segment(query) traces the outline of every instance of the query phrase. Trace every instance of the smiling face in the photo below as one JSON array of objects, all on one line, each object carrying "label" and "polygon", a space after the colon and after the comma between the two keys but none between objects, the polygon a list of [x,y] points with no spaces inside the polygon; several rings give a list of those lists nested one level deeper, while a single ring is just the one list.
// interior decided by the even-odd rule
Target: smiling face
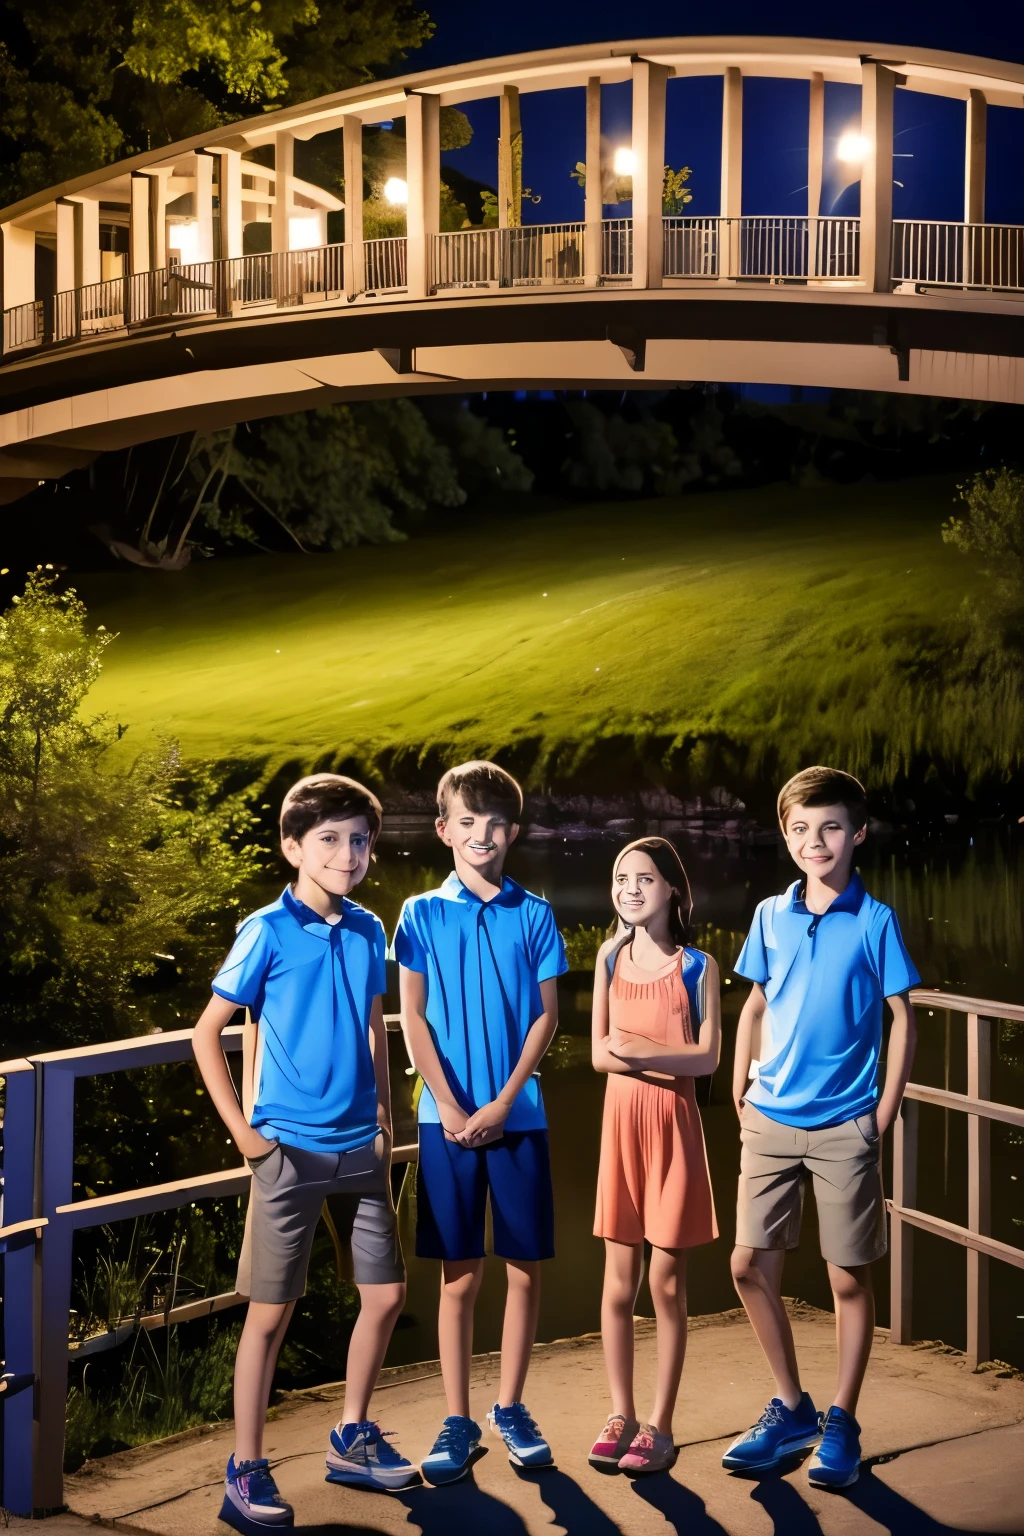
[{"label": "smiling face", "polygon": [[638,848],[624,854],[615,866],[612,884],[612,898],[615,909],[627,924],[637,927],[647,927],[657,918],[666,912],[673,898],[673,888],[656,867],[649,853]]},{"label": "smiling face", "polygon": [[466,804],[461,794],[455,793],[450,798],[447,818],[436,820],[436,829],[441,840],[454,852],[457,872],[461,872],[460,866],[490,880],[499,879],[507,851],[518,834],[518,825],[510,822],[506,814],[493,809],[474,810]]},{"label": "smiling face", "polygon": [[821,806],[794,805],[787,813],[783,832],[790,855],[803,873],[838,887],[848,882],[855,848],[865,840],[866,827],[855,828],[847,806],[837,804]]},{"label": "smiling face", "polygon": [[296,894],[305,901],[317,889],[335,901],[350,894],[366,875],[372,851],[373,839],[367,818],[361,815],[340,819],[331,819],[321,822],[298,839],[287,837],[282,839],[281,846],[284,856],[297,871]]}]

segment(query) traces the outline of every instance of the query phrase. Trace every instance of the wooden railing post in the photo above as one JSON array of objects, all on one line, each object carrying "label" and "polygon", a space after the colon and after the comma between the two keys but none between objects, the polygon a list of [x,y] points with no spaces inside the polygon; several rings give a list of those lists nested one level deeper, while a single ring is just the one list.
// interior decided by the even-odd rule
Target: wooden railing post
[{"label": "wooden railing post", "polygon": [[[990,1122],[984,1117],[968,1114],[968,1230],[990,1236],[991,1209]],[[967,1355],[972,1370],[990,1358],[989,1281],[989,1261],[987,1256],[969,1248],[967,1255]],[[991,1088],[991,1020],[971,1012],[967,1021],[967,1092],[969,1097],[988,1100]]]},{"label": "wooden railing post", "polygon": [[893,1174],[893,1211],[891,1217],[890,1256],[890,1339],[895,1344],[909,1344],[912,1339],[913,1227],[899,1216],[899,1209],[916,1206],[918,1149],[919,1105],[913,1099],[905,1098],[894,1123]]}]

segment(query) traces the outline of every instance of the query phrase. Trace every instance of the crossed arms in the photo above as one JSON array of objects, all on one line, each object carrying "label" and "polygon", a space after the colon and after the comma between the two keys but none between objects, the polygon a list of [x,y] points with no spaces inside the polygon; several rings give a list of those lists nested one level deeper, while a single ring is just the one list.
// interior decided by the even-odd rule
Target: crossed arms
[{"label": "crossed arms", "polygon": [[655,1082],[670,1077],[711,1075],[716,1069],[720,1058],[721,1040],[721,1023],[718,966],[712,957],[707,957],[707,1015],[700,1027],[700,1042],[669,1052],[642,1036],[611,1028],[609,1020],[607,958],[616,943],[614,939],[606,942],[599,951],[595,969],[592,1022],[592,1063],[597,1072],[631,1074]]}]

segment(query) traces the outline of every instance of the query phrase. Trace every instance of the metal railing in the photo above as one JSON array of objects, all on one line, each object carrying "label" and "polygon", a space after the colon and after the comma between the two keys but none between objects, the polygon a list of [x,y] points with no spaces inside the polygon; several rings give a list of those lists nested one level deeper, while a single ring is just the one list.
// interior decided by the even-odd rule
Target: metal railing
[{"label": "metal railing", "polygon": [[[891,1290],[891,1340],[906,1345],[912,1341],[913,1235],[915,1228],[947,1240],[967,1249],[967,1358],[972,1370],[990,1357],[989,1299],[989,1262],[992,1258],[1024,1270],[1024,1250],[991,1237],[991,1192],[990,1137],[992,1121],[1024,1129],[1024,1110],[990,1101],[992,1020],[1003,1019],[1024,1022],[1024,1007],[920,989],[910,993],[914,1006],[965,1014],[967,1019],[967,1094],[908,1082],[894,1129],[893,1166],[893,1198],[888,1203],[891,1219],[890,1268]],[[964,1227],[916,1208],[919,1128],[919,1106],[922,1102],[968,1114],[968,1226]]]},{"label": "metal railing", "polygon": [[531,225],[447,232],[433,238],[432,286],[438,290],[472,287],[506,287],[579,285],[583,283],[585,275],[585,227],[583,223]]},{"label": "metal railing", "polygon": [[719,230],[721,220],[717,218],[666,217],[664,221],[663,274],[667,277],[679,277],[716,278],[720,271]]},{"label": "metal railing", "polygon": [[389,237],[363,242],[363,291],[367,293],[387,293],[405,289],[407,285],[407,237]]},{"label": "metal railing", "polygon": [[613,280],[631,279],[633,268],[633,222],[631,218],[603,220],[601,236],[601,278],[606,281]]},{"label": "metal railing", "polygon": [[738,219],[719,219],[718,245],[720,257],[717,275],[735,280],[752,279],[774,281],[852,281],[859,276],[860,220],[855,218],[846,219],[798,217],[744,216]]},{"label": "metal railing", "polygon": [[1014,292],[1024,291],[1024,225],[959,224],[946,222],[894,220],[891,270],[893,283],[910,282],[942,287],[995,289]]},{"label": "metal railing", "polygon": [[[3,1264],[3,1334],[5,1365],[0,1381],[0,1415],[2,1419],[2,1506],[25,1516],[58,1510],[63,1504],[63,1454],[69,1356],[111,1347],[111,1341],[69,1344],[73,1236],[75,1231],[177,1208],[199,1199],[245,1193],[252,1177],[246,1165],[89,1199],[74,1200],[74,1100],[76,1079],[192,1060],[192,1030],[182,1030],[1,1062],[0,1076],[6,1080],[3,1126],[3,1197],[0,1206],[0,1254]],[[113,1344],[121,1343],[137,1328],[161,1327],[245,1302],[235,1291],[196,1300],[114,1330]],[[243,1052],[242,1105],[250,1110],[256,1027],[246,1025],[227,1028],[221,1037],[225,1052]],[[393,1163],[415,1161],[416,1145],[394,1148]],[[397,1016],[387,1016],[388,1027],[396,1027]]]},{"label": "metal railing", "polygon": [[4,311],[3,322],[3,349],[5,353],[27,346],[39,345],[45,339],[44,322],[44,306],[42,300],[34,300],[27,303],[12,307]]}]

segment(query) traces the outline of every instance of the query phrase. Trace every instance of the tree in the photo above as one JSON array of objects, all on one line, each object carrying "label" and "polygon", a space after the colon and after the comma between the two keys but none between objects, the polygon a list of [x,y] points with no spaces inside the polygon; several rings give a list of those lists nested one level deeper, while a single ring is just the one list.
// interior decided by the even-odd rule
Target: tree
[{"label": "tree", "polygon": [[967,506],[967,515],[950,517],[942,526],[942,539],[964,553],[981,555],[997,604],[1004,612],[1020,614],[1024,609],[1024,473],[1004,467],[981,471],[959,489],[960,500]]},{"label": "tree", "polygon": [[407,0],[139,0],[8,0],[7,36],[0,48],[0,83],[6,106],[0,129],[0,197],[5,203],[124,156],[174,141],[263,109],[289,105],[368,80],[430,38],[434,24]]},{"label": "tree", "polygon": [[638,495],[648,490],[667,495],[677,494],[687,477],[682,474],[676,438],[671,426],[644,411],[636,420],[628,420],[620,414],[606,415],[589,401],[571,401],[565,407],[574,427],[567,456],[562,467],[562,482],[566,489],[586,493]]},{"label": "tree", "polygon": [[250,841],[255,820],[240,794],[226,794],[220,776],[208,765],[186,763],[172,740],[129,759],[113,750],[126,729],[102,717],[87,718],[82,711],[113,635],[88,629],[86,608],[73,590],[59,592],[56,574],[41,568],[29,574],[24,591],[0,617],[0,1023],[7,1038],[59,1033],[82,1042],[139,1033],[152,1022],[146,987],[162,968],[209,973],[228,940],[244,883],[260,868],[260,854]]}]

